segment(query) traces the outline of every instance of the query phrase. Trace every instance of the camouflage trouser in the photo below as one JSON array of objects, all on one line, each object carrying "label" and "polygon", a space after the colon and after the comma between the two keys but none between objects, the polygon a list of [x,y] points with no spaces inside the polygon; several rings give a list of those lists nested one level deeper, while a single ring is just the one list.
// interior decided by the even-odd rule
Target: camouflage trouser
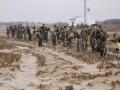
[{"label": "camouflage trouser", "polygon": [[27,41],[27,34],[25,32],[24,34],[23,37],[24,35],[24,40]]},{"label": "camouflage trouser", "polygon": [[9,34],[11,33],[7,32],[7,37],[10,38],[10,35]]},{"label": "camouflage trouser", "polygon": [[56,36],[53,36],[52,39],[53,46],[57,45],[56,40]]},{"label": "camouflage trouser", "polygon": [[17,39],[20,39],[20,31],[18,31],[17,34]]},{"label": "camouflage trouser", "polygon": [[105,57],[107,50],[106,45],[106,41],[100,41],[98,46],[100,54],[100,57]]},{"label": "camouflage trouser", "polygon": [[15,35],[15,31],[12,31],[12,39]]},{"label": "camouflage trouser", "polygon": [[60,43],[60,33],[57,33],[57,42]]},{"label": "camouflage trouser", "polygon": [[48,42],[48,34],[44,34],[44,41],[47,42]]},{"label": "camouflage trouser", "polygon": [[93,42],[94,43],[92,47],[92,51],[96,56],[97,51],[98,53],[97,46],[98,48],[97,40],[95,38]]},{"label": "camouflage trouser", "polygon": [[28,34],[28,40],[31,41],[32,41],[32,35],[30,34]]},{"label": "camouflage trouser", "polygon": [[77,51],[82,51],[82,48],[81,39],[78,39],[77,42]]},{"label": "camouflage trouser", "polygon": [[38,42],[38,46],[40,47],[44,46],[42,44],[43,40],[41,39],[39,39]]},{"label": "camouflage trouser", "polygon": [[72,48],[72,39],[68,38],[70,39],[67,39],[67,47]]}]

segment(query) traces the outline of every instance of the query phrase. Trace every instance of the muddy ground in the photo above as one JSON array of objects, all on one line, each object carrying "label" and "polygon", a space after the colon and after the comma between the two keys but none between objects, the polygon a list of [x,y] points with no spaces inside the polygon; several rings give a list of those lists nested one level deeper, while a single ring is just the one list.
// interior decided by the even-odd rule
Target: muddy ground
[{"label": "muddy ground", "polygon": [[[76,51],[75,45],[74,44],[74,49],[69,49],[60,45],[56,47],[52,47],[49,41],[49,44],[44,44],[44,47],[41,48],[37,47],[37,43],[35,42],[31,42],[17,41],[14,39],[8,39],[5,35],[5,28],[1,28],[0,31],[1,32],[0,37],[0,90],[120,90],[120,67],[119,69],[117,64],[118,60],[119,59],[115,56],[117,55],[114,51],[115,44],[108,41],[109,44],[107,45],[108,49],[108,51],[107,55],[104,59],[104,61],[106,61],[102,67],[102,61],[97,55],[97,57],[92,54],[90,48],[87,49],[89,50],[85,52],[81,52],[81,53]],[[112,33],[116,32],[116,30],[110,30],[108,32],[111,38]]]}]

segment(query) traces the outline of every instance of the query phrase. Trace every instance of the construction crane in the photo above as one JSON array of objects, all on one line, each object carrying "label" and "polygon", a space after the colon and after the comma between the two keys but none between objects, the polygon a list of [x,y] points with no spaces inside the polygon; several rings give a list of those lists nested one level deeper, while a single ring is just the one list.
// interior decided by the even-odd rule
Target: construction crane
[{"label": "construction crane", "polygon": [[72,27],[74,27],[76,20],[81,16],[78,16],[74,17],[68,20],[70,20],[72,24]]}]

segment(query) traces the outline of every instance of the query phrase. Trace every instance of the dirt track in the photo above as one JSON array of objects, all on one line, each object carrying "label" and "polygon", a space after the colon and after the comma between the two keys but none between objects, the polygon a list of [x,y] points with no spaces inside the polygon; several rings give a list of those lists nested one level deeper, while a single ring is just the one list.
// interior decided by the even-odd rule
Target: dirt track
[{"label": "dirt track", "polygon": [[[73,86],[73,89],[76,90],[119,90],[120,86],[120,71],[117,67],[113,67],[110,63],[109,69],[103,68],[99,71],[99,69],[98,67],[101,63],[101,61],[98,61],[92,64],[85,62],[86,59],[95,59],[94,57],[90,58],[85,58],[86,56],[91,57],[88,55],[87,54],[78,58],[71,56],[73,55],[69,55],[65,52],[63,52],[64,50],[55,49],[49,48],[38,48],[36,44],[32,43],[28,43],[20,41],[16,41],[12,39],[10,40],[4,38],[6,42],[4,43],[9,44],[13,46],[10,48],[1,49],[0,52],[8,53],[13,53],[21,55],[21,57],[19,61],[16,62],[21,66],[19,66],[20,68],[13,71],[9,70],[10,67],[8,67],[0,68],[0,74],[1,72],[0,79],[0,90],[67,90],[66,87]],[[38,60],[44,60],[43,61],[45,62],[41,64],[38,64],[42,62]],[[39,59],[38,58],[36,55],[40,55]],[[42,56],[46,57],[43,59],[41,56]],[[9,73],[11,75],[9,75],[5,73]],[[6,76],[3,75],[4,72]]]}]

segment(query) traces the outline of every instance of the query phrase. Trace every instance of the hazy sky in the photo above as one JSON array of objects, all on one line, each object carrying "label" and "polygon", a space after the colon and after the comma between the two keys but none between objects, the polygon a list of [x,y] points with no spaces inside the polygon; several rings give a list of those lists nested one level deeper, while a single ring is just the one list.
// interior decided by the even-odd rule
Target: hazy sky
[{"label": "hazy sky", "polygon": [[[83,21],[83,0],[0,0],[0,21],[33,21],[38,22],[36,21],[47,22],[65,21],[69,21],[68,19],[73,17],[76,16],[82,16],[79,19],[79,21]],[[120,0],[87,0],[87,7],[92,9],[91,10],[91,11],[87,13],[88,17],[87,17],[89,22],[97,20],[102,20],[110,18],[120,18]]]}]

